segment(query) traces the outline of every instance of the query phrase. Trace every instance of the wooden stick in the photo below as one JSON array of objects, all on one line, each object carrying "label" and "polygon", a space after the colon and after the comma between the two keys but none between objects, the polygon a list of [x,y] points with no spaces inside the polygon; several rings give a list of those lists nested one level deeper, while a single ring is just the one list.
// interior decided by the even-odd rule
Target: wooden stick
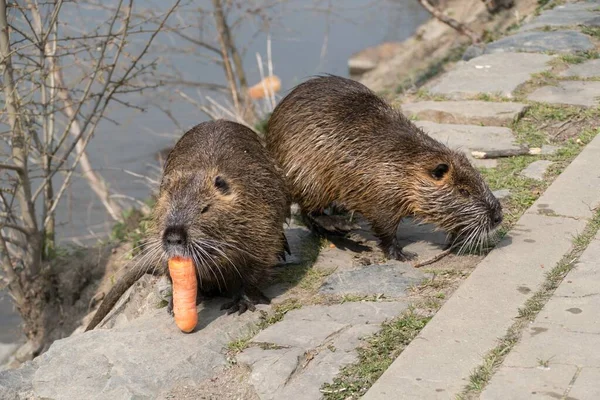
[{"label": "wooden stick", "polygon": [[433,257],[413,265],[414,268],[420,268],[424,266],[432,264],[442,259],[452,252],[451,251],[455,248],[454,247],[450,247]]},{"label": "wooden stick", "polygon": [[471,154],[475,159],[492,159],[497,158],[517,156],[524,155],[537,155],[541,153],[541,148],[529,148],[523,147],[519,149],[492,150],[486,152],[480,151],[472,151]]}]

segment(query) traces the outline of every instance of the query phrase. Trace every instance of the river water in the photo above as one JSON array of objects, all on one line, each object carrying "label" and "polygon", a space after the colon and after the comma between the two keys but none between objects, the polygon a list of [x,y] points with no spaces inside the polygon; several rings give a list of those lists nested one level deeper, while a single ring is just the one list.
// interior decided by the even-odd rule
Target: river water
[{"label": "river water", "polygon": [[[326,73],[347,76],[347,60],[353,53],[385,41],[400,41],[412,35],[417,27],[428,19],[428,15],[415,0],[289,0],[290,6],[283,8],[270,32],[274,73],[282,79],[282,94],[311,75]],[[155,156],[158,151],[173,144],[181,133],[164,113],[152,108],[145,113],[113,107],[110,117],[120,123],[101,122],[88,148],[93,166],[100,172],[114,191],[136,199],[145,199],[151,190],[146,181],[128,174],[125,170],[144,175],[157,176],[158,172]],[[59,235],[62,243],[89,244],[107,236],[113,224],[104,209],[84,181],[76,178],[58,210]],[[13,310],[7,295],[0,291],[0,344],[17,340],[19,319]],[[171,61],[187,76],[202,75],[203,81],[222,83],[224,79],[222,70],[181,56]],[[250,43],[243,57],[250,83],[258,82],[260,78],[255,53],[259,52],[266,59],[266,34],[260,34]],[[169,103],[181,127],[186,129],[206,119],[198,110],[182,100]],[[152,103],[162,94],[146,92],[135,100],[140,104]],[[239,32],[241,37],[251,37],[256,28],[252,24]],[[204,1],[208,9],[210,1]],[[149,7],[155,4],[148,0]]]}]

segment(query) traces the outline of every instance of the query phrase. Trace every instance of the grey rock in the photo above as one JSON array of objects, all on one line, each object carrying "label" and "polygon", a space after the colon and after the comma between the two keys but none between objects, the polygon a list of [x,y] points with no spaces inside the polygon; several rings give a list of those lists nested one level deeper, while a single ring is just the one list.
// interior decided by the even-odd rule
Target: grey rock
[{"label": "grey rock", "polygon": [[252,339],[252,343],[268,343],[280,346],[296,347],[306,350],[313,349],[323,344],[338,333],[346,329],[351,325],[364,324],[379,324],[385,320],[401,313],[408,305],[404,302],[349,302],[330,306],[310,306],[288,312],[282,321],[275,324],[262,331]]},{"label": "grey rock", "polygon": [[600,59],[594,59],[587,61],[580,64],[571,65],[568,69],[559,73],[560,76],[569,77],[591,78],[596,77],[600,77]]},{"label": "grey rock", "polygon": [[[38,397],[56,399],[105,399],[156,398],[159,393],[190,382],[198,382],[211,377],[227,364],[221,349],[246,331],[261,317],[259,312],[227,316],[219,309],[225,299],[215,299],[199,305],[199,323],[195,332],[188,334],[181,333],[169,315],[162,309],[156,309],[124,325],[109,329],[100,329],[76,335],[54,342],[48,351],[35,360],[28,375],[33,394]],[[18,392],[27,389],[27,385],[19,384],[23,371],[19,370],[0,372],[0,386]]]},{"label": "grey rock", "polygon": [[349,74],[354,75],[359,75],[369,71],[377,67],[377,63],[375,60],[362,58],[350,58],[348,61],[348,66]]},{"label": "grey rock", "polygon": [[511,193],[509,189],[501,189],[492,192],[495,197],[500,200],[503,199],[507,198],[509,197]]},{"label": "grey rock", "polygon": [[569,30],[567,31],[559,31],[541,32],[535,31],[518,33],[514,35],[505,37],[499,40],[489,44],[486,48],[485,53],[489,54],[507,52],[537,52],[570,53],[578,51],[586,51],[594,48],[593,44],[588,36],[576,31]]},{"label": "grey rock", "polygon": [[268,349],[264,350],[259,347],[252,347],[245,350],[237,356],[237,361],[250,366],[252,371],[250,375],[250,382],[254,387],[261,400],[276,400],[278,392],[283,390],[291,375],[296,371],[304,353],[304,351],[298,348]]},{"label": "grey rock", "polygon": [[37,366],[37,360],[24,363],[19,369],[11,370],[4,372],[0,372],[0,399],[7,400],[21,400],[34,398],[33,393],[32,381],[33,375]]},{"label": "grey rock", "polygon": [[463,125],[441,124],[425,121],[415,121],[416,125],[420,127],[429,135],[450,147],[455,149],[459,149],[470,155],[470,151],[484,151],[510,149],[519,149],[520,147],[510,129],[505,127],[486,127],[474,125]]},{"label": "grey rock", "polygon": [[543,102],[557,104],[562,104],[575,105],[589,107],[593,107],[599,105],[600,89],[600,82],[592,81],[580,82],[582,81],[563,81],[554,86],[548,86],[542,87],[536,90],[527,97],[531,101]]},{"label": "grey rock", "polygon": [[307,261],[307,255],[306,246],[311,246],[312,235],[309,229],[303,226],[299,226],[291,223],[289,228],[285,229],[285,235],[290,247],[291,255],[286,254],[285,264],[299,264]]},{"label": "grey rock", "polygon": [[330,275],[320,288],[320,292],[324,294],[332,294],[341,295],[345,294],[366,295],[382,294],[389,298],[395,298],[405,296],[407,289],[414,285],[421,283],[428,275],[419,270],[414,268],[410,264],[404,263],[397,265],[369,265],[359,269],[348,271],[344,271]]},{"label": "grey rock", "polygon": [[542,72],[550,68],[547,64],[553,57],[548,55],[524,53],[502,53],[500,54],[487,54],[470,60],[444,75],[441,80],[429,88],[430,93],[444,95],[457,99],[472,97],[482,93],[489,94],[497,94],[508,98],[512,97],[512,92],[520,85],[530,79],[531,74]]},{"label": "grey rock", "polygon": [[463,62],[464,61],[468,61],[472,59],[480,56],[484,54],[485,49],[485,45],[470,45],[465,51],[462,57]]},{"label": "grey rock", "polygon": [[550,27],[573,26],[577,25],[600,26],[600,12],[598,12],[598,4],[581,2],[579,3],[570,3],[562,5],[558,5],[552,9],[542,12],[539,17],[521,27],[519,31],[527,31],[542,28],[547,26]]},{"label": "grey rock", "polygon": [[0,370],[2,369],[2,365],[7,362],[9,358],[16,350],[19,346],[19,344],[17,343],[1,343],[0,341]]},{"label": "grey rock", "polygon": [[553,162],[546,160],[539,160],[532,163],[525,168],[521,173],[522,176],[532,179],[539,180],[543,180],[545,174],[548,169],[553,163]]},{"label": "grey rock", "polygon": [[423,101],[412,103],[402,104],[402,110],[407,116],[438,123],[503,126],[507,126],[522,116],[529,106],[523,103],[501,102],[471,101]]}]

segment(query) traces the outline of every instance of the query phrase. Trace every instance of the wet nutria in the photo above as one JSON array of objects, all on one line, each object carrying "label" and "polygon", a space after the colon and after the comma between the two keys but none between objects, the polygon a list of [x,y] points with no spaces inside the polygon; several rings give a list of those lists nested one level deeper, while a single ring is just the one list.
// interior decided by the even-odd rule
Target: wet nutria
[{"label": "wet nutria", "polygon": [[230,312],[254,310],[257,302],[269,302],[258,288],[268,280],[270,271],[289,251],[283,228],[290,211],[290,199],[281,173],[254,132],[238,123],[220,120],[199,124],[183,135],[167,158],[156,204],[153,211],[153,222],[145,250],[148,260],[129,271],[121,281],[112,288],[86,330],[93,329],[104,317],[127,289],[149,269],[147,265],[162,265],[161,273],[168,275],[166,260],[174,256],[185,256],[193,258],[197,268],[198,288],[201,295],[229,294],[234,300],[222,307]]},{"label": "wet nutria", "polygon": [[501,206],[480,175],[462,153],[452,150],[429,136],[365,86],[352,80],[334,76],[323,76],[311,79],[294,88],[276,107],[268,123],[266,138],[268,148],[284,169],[293,198],[299,205],[304,216],[311,220],[332,203],[360,213],[369,221],[382,249],[388,257],[406,261],[417,256],[402,250],[397,243],[396,234],[399,224],[404,217],[412,216],[423,222],[432,223],[450,234],[451,244],[478,245],[502,222]]}]

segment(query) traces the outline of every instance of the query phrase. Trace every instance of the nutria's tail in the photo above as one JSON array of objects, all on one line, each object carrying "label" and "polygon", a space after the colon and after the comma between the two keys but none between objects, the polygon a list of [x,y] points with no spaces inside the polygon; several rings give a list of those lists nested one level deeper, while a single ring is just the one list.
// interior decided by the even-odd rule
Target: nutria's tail
[{"label": "nutria's tail", "polygon": [[85,329],[86,332],[95,328],[111,310],[125,292],[148,271],[147,265],[136,265],[127,271],[123,277],[117,281],[115,285],[111,288],[99,307],[92,320]]}]

